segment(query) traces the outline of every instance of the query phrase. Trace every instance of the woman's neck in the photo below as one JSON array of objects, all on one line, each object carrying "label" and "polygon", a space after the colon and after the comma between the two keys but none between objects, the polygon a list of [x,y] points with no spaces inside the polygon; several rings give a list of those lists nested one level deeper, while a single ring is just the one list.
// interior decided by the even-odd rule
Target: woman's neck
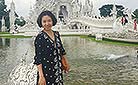
[{"label": "woman's neck", "polygon": [[51,28],[51,30],[47,30],[43,29],[44,32],[48,33],[52,33],[53,32]]},{"label": "woman's neck", "polygon": [[44,32],[47,33],[48,36],[54,41],[55,41],[54,37],[54,33],[53,30],[45,30],[43,29]]}]

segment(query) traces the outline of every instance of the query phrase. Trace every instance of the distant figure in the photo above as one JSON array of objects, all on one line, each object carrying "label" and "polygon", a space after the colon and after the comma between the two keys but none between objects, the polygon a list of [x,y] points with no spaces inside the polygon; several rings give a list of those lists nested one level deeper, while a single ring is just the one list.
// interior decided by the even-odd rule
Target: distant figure
[{"label": "distant figure", "polygon": [[138,48],[136,46],[135,51],[136,49],[136,56],[138,60]]},{"label": "distant figure", "polygon": [[137,59],[138,57],[138,49],[136,52],[137,54]]},{"label": "distant figure", "polygon": [[137,30],[137,22],[135,18],[134,23],[134,30]]},{"label": "distant figure", "polygon": [[124,25],[125,20],[123,16],[121,19],[121,24]]},{"label": "distant figure", "polygon": [[126,25],[124,24],[128,23],[128,21],[124,15],[121,20],[122,25]]}]

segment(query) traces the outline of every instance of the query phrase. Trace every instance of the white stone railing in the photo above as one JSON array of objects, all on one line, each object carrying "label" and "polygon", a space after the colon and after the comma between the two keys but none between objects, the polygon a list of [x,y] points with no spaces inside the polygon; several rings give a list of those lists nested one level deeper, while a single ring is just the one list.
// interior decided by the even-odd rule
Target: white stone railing
[{"label": "white stone railing", "polygon": [[37,73],[37,68],[33,63],[29,64],[25,64],[21,63],[13,69],[10,74],[8,80],[8,85],[36,85]]},{"label": "white stone railing", "polygon": [[28,52],[28,49],[25,54],[22,56],[21,61],[18,65],[14,67],[14,68],[10,73],[8,79],[7,85],[36,85],[36,80],[37,82],[36,78],[37,80],[37,66],[33,64],[34,60],[32,63],[27,63],[26,60],[26,56]]},{"label": "white stone railing", "polygon": [[114,20],[115,19],[108,17],[110,18],[102,18],[98,19],[98,18],[87,17],[83,16],[85,17],[81,17],[75,18],[70,20],[70,22],[81,22],[81,23],[95,27],[98,27],[107,28],[105,27],[110,28],[113,26]]}]

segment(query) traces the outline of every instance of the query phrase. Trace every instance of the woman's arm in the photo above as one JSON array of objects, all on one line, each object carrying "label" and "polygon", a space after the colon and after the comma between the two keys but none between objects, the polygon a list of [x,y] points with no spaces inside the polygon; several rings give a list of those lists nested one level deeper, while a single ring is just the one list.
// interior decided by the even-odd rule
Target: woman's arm
[{"label": "woman's arm", "polygon": [[40,39],[42,39],[40,35],[39,34],[36,38],[34,43],[35,47],[35,54],[34,61],[35,59],[34,64],[38,65],[37,66],[38,71],[39,75],[38,73],[39,76],[38,85],[46,85],[46,81],[43,73],[42,64],[42,51],[43,47],[42,40]]},{"label": "woman's arm", "polygon": [[46,81],[44,76],[42,68],[42,64],[41,64],[37,65],[37,66],[39,74],[39,78],[38,85],[46,85]]},{"label": "woman's arm", "polygon": [[37,66],[39,74],[39,77],[44,77],[42,69],[42,64],[41,64],[37,65]]},{"label": "woman's arm", "polygon": [[46,85],[46,80],[44,76],[42,68],[42,64],[37,64],[38,74],[39,72],[38,76],[39,75],[38,85]]}]

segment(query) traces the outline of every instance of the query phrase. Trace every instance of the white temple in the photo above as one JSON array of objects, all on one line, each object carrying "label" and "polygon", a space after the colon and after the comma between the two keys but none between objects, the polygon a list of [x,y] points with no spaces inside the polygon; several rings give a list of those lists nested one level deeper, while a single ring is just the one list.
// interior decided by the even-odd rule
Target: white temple
[{"label": "white temple", "polygon": [[[30,7],[29,19],[27,21],[28,25],[27,23],[24,27],[19,28],[19,32],[24,32],[24,35],[27,36],[33,36],[37,35],[37,33],[42,29],[37,26],[36,21],[38,16],[42,11],[49,10],[53,12],[56,17],[58,21],[57,25],[52,29],[57,30],[61,32],[61,34],[90,34],[93,32],[102,32],[102,33],[118,31],[122,31],[127,28],[132,30],[133,27],[132,18],[131,18],[126,26],[127,27],[122,27],[121,23],[120,22],[120,18],[116,18],[117,13],[115,3],[114,3],[112,12],[110,13],[114,15],[111,17],[104,17],[96,16],[93,10],[94,7],[93,2],[92,0],[85,0],[85,4],[84,2],[83,4],[81,0],[36,0],[36,1],[33,7]],[[128,15],[131,15],[130,11]],[[13,8],[14,10],[14,7]]]}]

